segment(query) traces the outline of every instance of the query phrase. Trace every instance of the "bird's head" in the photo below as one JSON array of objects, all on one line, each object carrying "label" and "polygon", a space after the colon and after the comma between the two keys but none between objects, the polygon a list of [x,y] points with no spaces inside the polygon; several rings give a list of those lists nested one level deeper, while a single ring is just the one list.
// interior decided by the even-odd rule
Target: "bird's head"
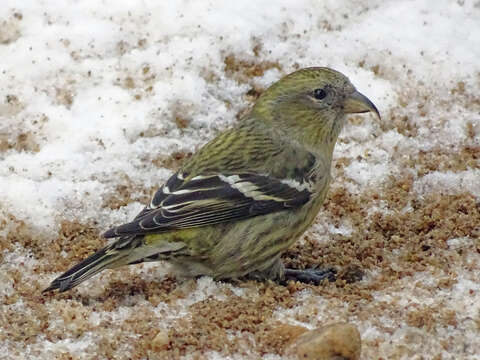
[{"label": "bird's head", "polygon": [[275,127],[290,133],[299,141],[314,148],[327,145],[333,146],[343,125],[346,114],[372,112],[380,119],[380,115],[374,104],[366,97],[356,90],[345,75],[329,68],[319,67],[312,67],[299,70],[284,77],[268,88],[259,98],[252,111],[252,115],[257,115]]}]

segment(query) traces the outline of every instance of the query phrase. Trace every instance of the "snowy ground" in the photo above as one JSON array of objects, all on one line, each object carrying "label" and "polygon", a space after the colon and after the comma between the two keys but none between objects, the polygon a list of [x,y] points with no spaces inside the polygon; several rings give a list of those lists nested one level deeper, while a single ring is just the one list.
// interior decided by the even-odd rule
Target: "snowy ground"
[{"label": "snowy ground", "polygon": [[[312,328],[340,320],[356,324],[362,336],[362,359],[473,359],[480,354],[480,50],[480,1],[403,1],[139,1],[3,1],[0,10],[0,324],[0,359],[193,358],[226,359],[257,358],[282,359],[287,340],[278,335],[296,325]],[[365,280],[351,284],[340,282],[319,287],[293,284],[288,287],[250,282],[239,284],[217,283],[207,278],[180,283],[169,277],[167,264],[142,265],[104,273],[67,294],[42,296],[40,292],[56,276],[104,244],[98,233],[132,218],[152,193],[192,151],[237,120],[266,86],[289,72],[305,66],[330,66],[345,73],[356,87],[376,104],[383,116],[381,123],[369,115],[351,117],[335,150],[334,180],[325,208],[308,234],[285,257],[286,262],[299,267],[325,263],[344,269],[353,264],[366,272]]]}]

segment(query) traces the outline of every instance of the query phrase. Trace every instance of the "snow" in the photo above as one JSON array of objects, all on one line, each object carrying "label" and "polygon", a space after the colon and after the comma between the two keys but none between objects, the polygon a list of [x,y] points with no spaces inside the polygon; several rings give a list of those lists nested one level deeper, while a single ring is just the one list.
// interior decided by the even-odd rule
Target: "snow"
[{"label": "snow", "polygon": [[[2,0],[0,15],[0,237],[8,234],[12,217],[34,228],[38,237],[51,241],[58,233],[62,220],[96,225],[101,231],[130,219],[144,206],[139,200],[114,210],[104,206],[105,198],[127,183],[136,189],[148,189],[160,186],[174,170],[153,164],[154,159],[167,158],[174,152],[191,152],[236,121],[236,114],[250,105],[247,93],[252,87],[264,88],[297,67],[330,66],[346,74],[357,88],[377,105],[383,117],[383,125],[369,115],[348,123],[335,150],[335,159],[345,158],[354,159],[344,169],[347,189],[355,194],[382,186],[389,178],[405,173],[398,160],[418,150],[429,151],[436,148],[456,148],[467,142],[479,146],[480,116],[478,97],[480,90],[480,3],[476,1],[399,1],[364,0],[353,2],[343,0],[190,1],[112,1],[66,1]],[[413,188],[420,196],[432,193],[454,194],[468,192],[480,200],[480,171],[478,167],[459,171],[435,171],[414,179]],[[12,280],[4,272],[21,262],[26,278],[40,277],[46,283],[47,274],[36,274],[32,268],[43,259],[33,257],[30,250],[17,245],[14,250],[4,249],[0,269],[0,295],[10,295],[15,291]],[[445,293],[448,308],[465,308],[465,319],[478,316],[479,298],[468,295],[470,290],[479,295],[478,279],[460,279],[449,299]],[[245,296],[243,289],[201,278],[194,291],[176,305],[175,317],[190,305],[211,296],[223,299],[225,286],[238,296]],[[257,77],[241,80],[228,73],[224,58],[230,55],[241,61],[279,64]],[[80,352],[92,344],[95,335],[89,333],[78,339],[64,339],[55,343],[45,340],[44,359],[56,351]],[[316,224],[326,238],[331,234],[349,234],[353,231],[347,222],[340,225]],[[418,130],[415,137],[408,137],[389,124],[393,114]],[[388,340],[402,342],[414,330],[402,326]],[[381,338],[380,330],[365,325],[361,330],[367,340]],[[82,296],[94,296],[104,288],[80,289]],[[294,324],[294,309],[277,316]],[[412,301],[425,304],[428,299],[412,290]],[[466,328],[465,344],[474,343],[473,330]],[[377,351],[392,354],[386,341]],[[448,245],[464,244],[464,239],[450,239]],[[186,128],[178,128],[176,118],[186,121]],[[222,354],[211,352],[208,358],[223,359]],[[9,344],[0,342],[0,353],[6,352]],[[446,350],[441,353],[447,358],[456,352]],[[474,129],[473,139],[468,138],[469,125]],[[304,294],[300,294],[299,304],[306,302]],[[152,276],[141,270],[140,276]]]},{"label": "snow", "polygon": [[415,182],[414,186],[416,191],[420,193],[427,193],[435,191],[436,192],[440,191],[444,193],[453,194],[460,192],[470,192],[478,198],[480,198],[480,182],[478,181],[480,178],[480,169],[469,169],[469,170],[456,173],[451,172],[433,172],[426,175],[421,179]]}]

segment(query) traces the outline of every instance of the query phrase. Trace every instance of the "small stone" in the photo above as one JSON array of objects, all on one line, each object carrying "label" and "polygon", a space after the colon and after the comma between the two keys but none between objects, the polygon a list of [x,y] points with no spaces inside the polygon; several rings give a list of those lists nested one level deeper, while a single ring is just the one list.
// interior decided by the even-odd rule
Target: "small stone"
[{"label": "small stone", "polygon": [[347,360],[356,360],[360,358],[361,348],[361,340],[359,331],[354,325],[346,323],[336,323],[309,331],[299,336],[296,342],[292,345],[288,351],[289,354],[296,354],[299,359],[332,360],[340,359]]},{"label": "small stone", "polygon": [[152,346],[152,350],[156,351],[160,351],[168,349],[169,341],[168,333],[164,330],[160,330],[153,339],[151,345]]}]

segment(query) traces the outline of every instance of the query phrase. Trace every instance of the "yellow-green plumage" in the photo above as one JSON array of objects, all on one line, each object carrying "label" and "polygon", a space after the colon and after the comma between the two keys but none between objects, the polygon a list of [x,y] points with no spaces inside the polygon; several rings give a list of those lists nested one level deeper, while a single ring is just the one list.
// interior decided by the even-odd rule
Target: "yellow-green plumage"
[{"label": "yellow-green plumage", "polygon": [[[67,290],[104,269],[147,261],[167,260],[175,265],[177,271],[186,276],[206,275],[221,279],[249,276],[261,279],[284,280],[285,270],[280,260],[281,254],[292,245],[313,222],[325,198],[328,189],[333,148],[344,121],[345,114],[370,111],[378,113],[374,105],[356,90],[343,74],[327,68],[308,68],[292,73],[274,84],[261,95],[253,109],[233,128],[219,135],[194,154],[157,192],[148,206],[130,223],[108,230],[105,237],[119,237],[117,241],[78,264],[54,281],[47,290],[58,289]],[[288,270],[290,274],[298,274],[293,270]]]}]

